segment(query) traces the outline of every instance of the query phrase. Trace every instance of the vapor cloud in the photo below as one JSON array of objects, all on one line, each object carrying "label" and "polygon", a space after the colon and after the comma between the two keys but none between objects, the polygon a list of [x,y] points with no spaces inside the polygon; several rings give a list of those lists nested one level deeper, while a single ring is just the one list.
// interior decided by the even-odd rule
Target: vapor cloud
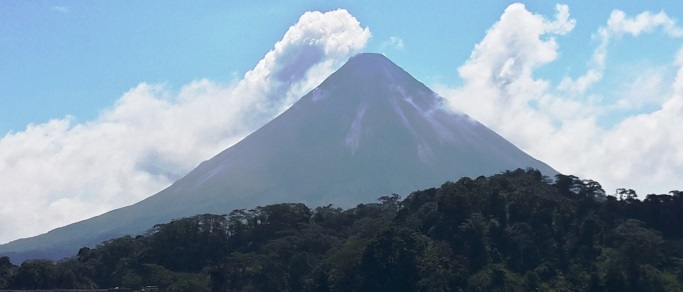
[{"label": "vapor cloud", "polygon": [[528,11],[523,4],[512,4],[505,11],[498,22],[491,27],[481,42],[476,45],[469,60],[457,70],[465,85],[459,87],[436,86],[437,91],[447,98],[452,109],[466,112],[507,138],[527,152],[551,165],[561,172],[598,180],[609,194],[619,187],[633,188],[641,194],[662,193],[681,187],[679,177],[683,170],[683,150],[680,146],[683,121],[683,48],[677,56],[672,56],[672,65],[669,71],[677,72],[676,76],[664,79],[661,68],[648,68],[639,73],[634,83],[621,92],[636,91],[640,99],[658,103],[654,111],[629,115],[610,127],[602,126],[597,121],[613,110],[627,107],[639,109],[629,94],[603,99],[601,93],[592,90],[592,86],[601,81],[609,63],[606,58],[611,42],[616,42],[624,35],[636,36],[659,31],[672,38],[683,36],[681,28],[663,12],[655,14],[644,12],[632,17],[617,9],[613,12],[603,27],[599,27],[595,35],[599,41],[587,72],[575,79],[566,76],[555,86],[551,81],[535,77],[534,72],[541,66],[557,60],[559,48],[554,38],[571,32],[576,22],[570,18],[568,5],[557,5],[554,20]]},{"label": "vapor cloud", "polygon": [[29,125],[24,131],[8,134],[0,140],[0,198],[4,203],[0,205],[0,242],[33,235],[136,202],[162,189],[204,160],[233,144],[283,111],[299,97],[319,83],[350,56],[364,48],[371,33],[344,9],[327,12],[306,12],[243,79],[226,82],[199,80],[186,85],[178,90],[172,90],[163,85],[142,83],[125,93],[114,105],[92,121],[78,122],[72,117],[56,119],[46,123]]},{"label": "vapor cloud", "polygon": [[404,47],[404,42],[402,38],[395,36],[391,36],[391,37],[382,43],[380,47],[380,51],[384,51],[388,49],[398,50],[402,50]]}]

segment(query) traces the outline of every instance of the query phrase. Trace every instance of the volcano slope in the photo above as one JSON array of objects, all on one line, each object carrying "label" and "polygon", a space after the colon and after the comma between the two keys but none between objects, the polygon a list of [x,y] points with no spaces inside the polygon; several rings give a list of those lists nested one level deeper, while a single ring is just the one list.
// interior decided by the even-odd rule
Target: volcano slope
[{"label": "volcano slope", "polygon": [[283,202],[302,202],[312,206],[332,204],[345,207],[374,200],[380,196],[395,193],[405,195],[416,190],[437,186],[449,180],[454,181],[464,176],[475,177],[520,168],[536,168],[549,177],[558,173],[544,163],[533,158],[491,130],[463,113],[455,113],[442,107],[445,100],[381,54],[360,54],[355,56],[317,87],[277,117],[238,143],[206,161],[164,190],[140,202],[30,238],[17,240],[0,246],[0,254],[9,255],[14,262],[37,257],[56,259],[75,254],[80,247],[93,245],[118,236],[140,234],[155,225],[177,218],[203,213],[225,214],[234,209]]}]

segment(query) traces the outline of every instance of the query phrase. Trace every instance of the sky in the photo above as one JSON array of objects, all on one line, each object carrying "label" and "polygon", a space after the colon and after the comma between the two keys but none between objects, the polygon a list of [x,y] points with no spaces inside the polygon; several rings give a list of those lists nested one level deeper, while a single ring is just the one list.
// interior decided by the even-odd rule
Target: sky
[{"label": "sky", "polygon": [[447,107],[470,115],[536,158],[542,160],[560,172],[600,182],[609,195],[619,188],[633,188],[641,196],[683,189],[680,179],[683,169],[683,45],[682,5],[675,1],[527,1],[520,3],[504,1],[203,1],[199,3],[178,1],[31,1],[8,0],[0,3],[0,202],[0,243],[38,234],[136,202],[159,191],[207,159],[259,128],[304,95],[353,55],[360,52],[380,52],[448,100]]}]

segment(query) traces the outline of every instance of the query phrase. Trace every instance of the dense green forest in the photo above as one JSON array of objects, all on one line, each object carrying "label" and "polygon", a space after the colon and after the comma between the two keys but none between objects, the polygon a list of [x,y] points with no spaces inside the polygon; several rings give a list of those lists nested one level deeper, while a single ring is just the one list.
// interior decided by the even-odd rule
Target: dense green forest
[{"label": "dense green forest", "polygon": [[378,203],[362,204],[348,210],[327,206],[311,209],[303,204],[293,203],[264,206],[251,210],[235,210],[226,215],[198,215],[155,226],[144,235],[114,239],[92,248],[81,248],[77,255],[55,263],[47,260],[29,260],[18,266],[12,264],[7,257],[0,258],[0,289],[96,288],[157,286],[165,291],[683,291],[683,192],[673,191],[664,195],[648,195],[640,200],[634,190],[618,189],[614,195],[607,195],[598,182],[561,175],[551,180],[534,170],[515,170],[488,177],[463,178],[455,182],[447,182],[440,187],[414,192],[402,201],[398,195],[381,197]]}]

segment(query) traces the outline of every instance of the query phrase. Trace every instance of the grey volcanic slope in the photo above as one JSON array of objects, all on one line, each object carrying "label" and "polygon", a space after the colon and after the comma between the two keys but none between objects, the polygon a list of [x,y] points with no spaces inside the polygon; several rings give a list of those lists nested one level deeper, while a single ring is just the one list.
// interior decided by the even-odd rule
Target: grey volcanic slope
[{"label": "grey volcanic slope", "polygon": [[56,259],[75,254],[78,248],[127,234],[140,234],[155,224],[201,213],[227,213],[236,208],[253,208],[260,205],[282,202],[303,202],[313,206],[331,204],[347,207],[360,203],[373,201],[380,196],[395,193],[406,195],[415,190],[438,186],[448,180],[456,180],[463,176],[489,175],[512,169],[532,167],[551,177],[556,171],[525,153],[491,130],[464,114],[453,113],[442,109],[443,99],[381,54],[361,54],[354,57],[317,87],[276,118],[238,143],[205,162],[164,190],[138,203],[31,238],[19,240],[0,246],[0,254],[9,254],[15,261],[38,256]]}]

